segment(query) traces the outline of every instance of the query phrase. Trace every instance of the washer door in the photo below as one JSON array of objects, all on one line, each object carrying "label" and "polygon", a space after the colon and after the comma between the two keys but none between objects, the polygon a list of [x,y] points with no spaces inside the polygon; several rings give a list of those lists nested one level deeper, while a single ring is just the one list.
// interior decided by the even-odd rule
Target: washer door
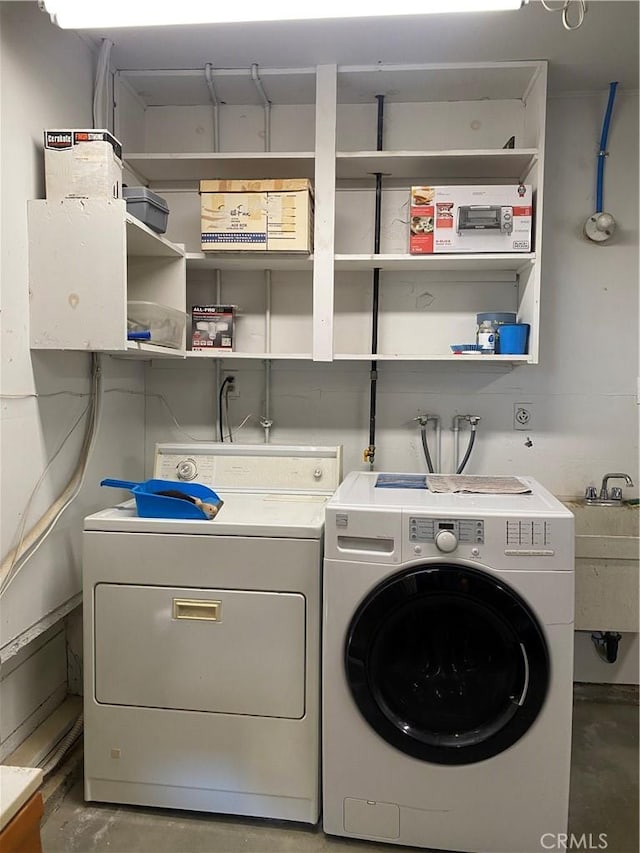
[{"label": "washer door", "polygon": [[469,764],[492,757],[514,744],[534,722],[545,700],[549,678],[549,656],[543,633],[532,611],[516,592],[498,579],[476,569],[447,564],[416,567],[389,578],[370,593],[354,615],[347,636],[345,652],[346,677],[353,696],[364,718],[384,740],[412,757],[439,764]]}]

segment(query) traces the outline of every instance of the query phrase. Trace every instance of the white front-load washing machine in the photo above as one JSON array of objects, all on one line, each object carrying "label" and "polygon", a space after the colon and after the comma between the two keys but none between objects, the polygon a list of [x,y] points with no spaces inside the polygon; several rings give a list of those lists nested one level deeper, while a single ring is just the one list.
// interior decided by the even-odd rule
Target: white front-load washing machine
[{"label": "white front-load washing machine", "polygon": [[535,853],[566,830],[569,792],[572,700],[574,598],[574,541],[572,513],[530,477],[517,478],[528,494],[435,493],[427,488],[426,477],[349,473],[328,504],[325,531],[323,653],[323,825],[326,833],[443,850],[482,853]]},{"label": "white front-load washing machine", "polygon": [[154,477],[166,480],[195,480],[214,489],[225,501],[215,520],[139,518],[132,500],[85,518],[83,542],[84,634],[85,798],[93,800],[284,819],[317,823],[320,806],[320,667],[321,573],[325,505],[341,478],[341,448],[201,443],[197,445],[157,445]]}]

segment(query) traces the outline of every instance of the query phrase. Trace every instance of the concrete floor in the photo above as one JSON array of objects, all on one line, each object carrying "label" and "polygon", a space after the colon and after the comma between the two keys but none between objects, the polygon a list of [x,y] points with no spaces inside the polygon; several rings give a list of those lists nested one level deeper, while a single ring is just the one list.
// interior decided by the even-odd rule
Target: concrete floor
[{"label": "concrete floor", "polygon": [[[48,818],[42,829],[43,853],[106,851],[110,853],[269,853],[349,853],[402,850],[406,848],[325,836],[320,829],[271,821],[134,807],[83,803],[82,784],[78,780]],[[638,704],[577,699],[574,704],[573,759],[569,830],[577,835],[592,833],[591,844],[597,849],[600,832],[607,835],[607,853],[637,853],[639,848],[638,825]],[[580,846],[572,849],[590,849],[588,837]]]}]

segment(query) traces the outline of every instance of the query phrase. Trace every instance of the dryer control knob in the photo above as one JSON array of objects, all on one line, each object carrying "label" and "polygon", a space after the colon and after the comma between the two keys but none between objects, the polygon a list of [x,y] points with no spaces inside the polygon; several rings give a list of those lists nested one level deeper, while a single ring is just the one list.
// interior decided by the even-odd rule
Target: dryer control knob
[{"label": "dryer control knob", "polygon": [[197,465],[194,459],[190,458],[187,458],[182,460],[177,464],[176,469],[177,476],[179,480],[188,481],[194,480],[198,473]]},{"label": "dryer control knob", "polygon": [[454,551],[458,544],[457,538],[453,532],[446,530],[440,530],[435,537],[435,543],[438,550],[447,553]]}]

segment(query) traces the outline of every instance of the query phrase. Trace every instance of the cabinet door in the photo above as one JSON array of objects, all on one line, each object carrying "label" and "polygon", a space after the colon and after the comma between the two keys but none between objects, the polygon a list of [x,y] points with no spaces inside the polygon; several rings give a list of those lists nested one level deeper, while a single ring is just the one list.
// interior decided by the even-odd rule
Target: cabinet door
[{"label": "cabinet door", "polygon": [[[126,212],[125,202],[120,199],[65,199],[60,201],[33,200],[28,203],[30,315],[31,349],[45,349],[122,352],[132,348],[138,356],[155,350],[159,355],[175,352],[166,347],[143,344],[127,344],[127,300],[151,301],[162,312],[165,308],[176,309],[185,317],[185,262],[182,248],[171,243]],[[184,329],[179,329],[180,346],[184,346]]]},{"label": "cabinet door", "polygon": [[291,593],[100,584],[95,588],[95,697],[99,703],[231,714],[299,719],[305,713],[305,597],[300,594]]},{"label": "cabinet door", "polygon": [[120,200],[69,199],[59,202],[36,200],[28,203],[29,245],[29,266],[31,347],[39,349],[65,349],[91,351],[126,349],[127,255],[124,202]]}]

